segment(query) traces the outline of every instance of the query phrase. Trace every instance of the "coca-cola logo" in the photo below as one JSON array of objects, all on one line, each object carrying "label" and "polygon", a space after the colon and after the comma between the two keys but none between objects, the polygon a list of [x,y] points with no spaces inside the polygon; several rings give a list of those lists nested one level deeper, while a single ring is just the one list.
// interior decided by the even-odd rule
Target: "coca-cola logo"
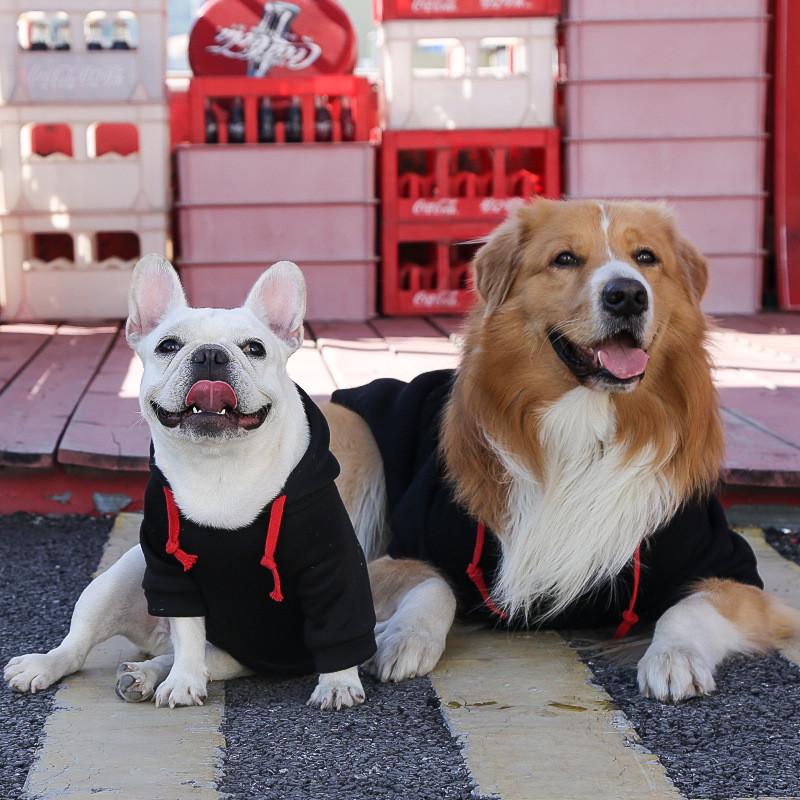
[{"label": "coca-cola logo", "polygon": [[481,213],[485,215],[495,215],[508,214],[525,204],[525,200],[519,197],[507,198],[500,198],[486,197],[481,200],[479,208]]},{"label": "coca-cola logo", "polygon": [[321,54],[321,48],[310,36],[294,34],[290,29],[292,22],[300,10],[298,6],[284,2],[274,2],[265,4],[264,17],[257,25],[248,29],[240,24],[218,28],[215,37],[215,44],[208,46],[207,50],[225,57],[248,61],[248,75],[255,77],[265,77],[273,67],[284,67],[293,71],[305,69],[315,62]]},{"label": "coca-cola logo", "polygon": [[242,75],[277,78],[351,73],[357,57],[357,43],[353,26],[337,0],[245,0],[210,0],[201,10],[190,35],[189,58],[194,75]]},{"label": "coca-cola logo", "polygon": [[436,307],[456,308],[459,303],[459,294],[457,290],[448,290],[430,291],[420,290],[415,293],[412,298],[412,304],[417,307],[429,308]]},{"label": "coca-cola logo", "polygon": [[458,213],[458,198],[444,198],[433,200],[423,198],[419,198],[412,204],[411,211],[412,215],[421,216],[456,216]]},{"label": "coca-cola logo", "polygon": [[441,14],[456,13],[458,10],[458,0],[412,0],[411,9],[412,13],[429,14]]},{"label": "coca-cola logo", "polygon": [[521,11],[530,9],[530,3],[526,0],[480,0],[480,6],[482,10],[500,12],[498,11],[517,10]]}]

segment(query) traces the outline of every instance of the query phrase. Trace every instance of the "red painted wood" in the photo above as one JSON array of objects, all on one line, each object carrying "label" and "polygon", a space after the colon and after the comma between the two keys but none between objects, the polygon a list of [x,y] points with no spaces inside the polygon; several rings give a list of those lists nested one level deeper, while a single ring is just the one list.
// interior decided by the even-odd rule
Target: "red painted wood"
[{"label": "red painted wood", "polygon": [[318,403],[327,401],[336,386],[321,353],[317,348],[317,344],[311,337],[307,337],[302,347],[290,357],[287,367],[290,377],[298,384]]},{"label": "red painted wood", "polygon": [[800,5],[794,0],[775,0],[774,9],[775,16],[774,131],[774,201],[776,268],[778,295],[781,308],[800,310],[800,155],[797,144],[800,139],[800,49],[796,46],[800,38]]},{"label": "red painted wood", "polygon": [[757,428],[748,422],[724,409],[722,413],[725,433],[726,451],[723,474],[723,479],[727,484],[736,485],[785,487],[800,487],[800,449],[784,442]]},{"label": "red painted wood", "polygon": [[424,318],[376,318],[369,323],[386,342],[389,349],[396,353],[417,354],[433,354],[456,355],[458,351],[455,345],[437,328]]},{"label": "red painted wood", "polygon": [[120,331],[111,349],[75,411],[64,433],[58,452],[58,461],[63,464],[72,464],[112,470],[147,470],[148,464],[150,433],[139,412],[138,393],[142,370],[140,360],[127,345],[124,335],[124,331]]},{"label": "red painted wood", "polygon": [[453,316],[437,315],[429,318],[432,324],[444,333],[450,337],[454,337],[458,338],[463,336],[465,320],[463,316]]},{"label": "red painted wood", "polygon": [[100,513],[95,503],[97,493],[127,496],[131,501],[121,510],[130,511],[141,511],[147,474],[139,472],[110,472],[55,466],[39,470],[0,468],[0,514],[8,514],[20,511],[43,514],[54,513],[63,514],[67,513],[96,514]]},{"label": "red painted wood", "polygon": [[117,330],[117,325],[86,327],[61,325],[53,337],[19,374],[0,397],[0,464],[45,467],[52,465],[59,440],[78,402],[112,342]]},{"label": "red painted wood", "polygon": [[784,441],[797,447],[798,469],[800,469],[800,388],[779,387],[775,389],[769,389],[762,387],[736,387],[729,386],[720,388],[720,396],[723,407],[753,421]]},{"label": "red painted wood", "polygon": [[750,486],[744,487],[723,485],[719,494],[722,504],[726,508],[736,505],[767,505],[800,506],[800,492],[795,488],[782,488]]},{"label": "red painted wood", "polygon": [[0,328],[0,393],[5,387],[35,354],[53,335],[57,326],[42,324],[2,324]]}]

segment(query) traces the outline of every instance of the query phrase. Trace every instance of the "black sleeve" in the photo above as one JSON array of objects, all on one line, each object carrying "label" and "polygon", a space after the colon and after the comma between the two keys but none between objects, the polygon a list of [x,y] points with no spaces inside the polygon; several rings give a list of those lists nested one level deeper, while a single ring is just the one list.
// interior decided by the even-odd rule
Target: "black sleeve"
[{"label": "black sleeve", "polygon": [[157,514],[146,514],[140,529],[140,541],[146,564],[142,585],[147,601],[149,615],[161,617],[193,617],[206,615],[206,606],[197,584],[189,572],[184,572],[183,567],[176,559],[166,553],[167,528],[166,513],[162,522]]},{"label": "black sleeve", "polygon": [[690,503],[680,509],[672,521],[643,546],[642,554],[643,562],[641,608],[649,618],[656,619],[669,607],[686,595],[692,584],[706,578],[730,579],[763,589],[763,582],[758,573],[755,554],[745,539],[729,528],[723,508],[715,496],[706,501]]},{"label": "black sleeve", "polygon": [[313,656],[316,670],[320,672],[332,672],[358,665],[370,658],[376,650],[374,635],[375,617],[365,558],[335,485],[331,483],[304,501],[302,508],[293,510],[286,521],[293,527],[298,526],[291,560],[296,566],[294,578],[305,618],[304,637],[306,646]]}]

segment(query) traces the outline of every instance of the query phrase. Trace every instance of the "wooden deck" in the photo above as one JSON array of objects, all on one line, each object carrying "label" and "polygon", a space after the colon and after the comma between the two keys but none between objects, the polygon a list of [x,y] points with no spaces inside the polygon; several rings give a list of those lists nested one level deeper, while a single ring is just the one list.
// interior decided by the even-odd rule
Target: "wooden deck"
[{"label": "wooden deck", "polygon": [[[146,471],[149,431],[138,415],[137,392],[142,367],[127,347],[120,322],[91,326],[30,324],[0,325],[0,478],[11,475],[43,480],[42,470],[90,468],[108,476]],[[713,337],[713,350],[727,436],[727,453],[724,478],[730,486],[800,488],[800,315],[768,313],[756,316],[722,318]],[[458,318],[377,319],[367,323],[310,323],[304,347],[289,361],[290,375],[318,400],[325,400],[334,388],[357,385],[377,377],[392,376],[407,380],[423,371],[454,366],[458,357]]]}]

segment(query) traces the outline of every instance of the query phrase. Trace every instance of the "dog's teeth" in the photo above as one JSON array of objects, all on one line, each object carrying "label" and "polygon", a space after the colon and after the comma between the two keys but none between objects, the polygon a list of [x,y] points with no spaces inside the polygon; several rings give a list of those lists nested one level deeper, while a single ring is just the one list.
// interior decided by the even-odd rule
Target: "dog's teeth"
[{"label": "dog's teeth", "polygon": [[217,413],[220,415],[225,415],[226,413],[226,409],[224,408],[219,412]]},{"label": "dog's teeth", "polygon": [[192,408],[192,412],[193,414],[197,414],[201,413],[201,411],[197,406],[193,406]]}]

